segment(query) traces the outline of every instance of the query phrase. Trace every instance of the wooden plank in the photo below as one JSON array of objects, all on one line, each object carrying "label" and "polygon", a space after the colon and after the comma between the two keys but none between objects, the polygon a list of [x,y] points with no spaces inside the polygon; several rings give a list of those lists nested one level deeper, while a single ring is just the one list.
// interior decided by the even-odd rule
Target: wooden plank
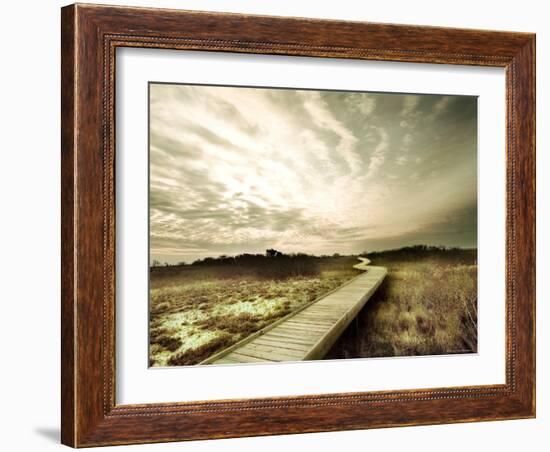
[{"label": "wooden plank", "polygon": [[316,307],[316,310],[312,311],[314,312],[323,312],[320,310],[324,309],[328,309],[331,313],[337,314],[339,312],[344,311],[350,307],[353,303],[339,303],[335,302],[331,303],[329,302],[321,306]]},{"label": "wooden plank", "polygon": [[287,333],[294,334],[298,335],[303,334],[307,336],[322,333],[328,329],[326,328],[313,328],[309,325],[305,325],[295,324],[285,322],[276,328],[273,329],[273,331],[281,331]]},{"label": "wooden plank", "polygon": [[247,361],[250,362],[259,362],[274,361],[278,362],[285,361],[297,360],[302,361],[305,355],[306,354],[294,355],[290,355],[282,352],[281,350],[274,351],[259,350],[248,348],[245,349],[249,344],[240,349],[239,354],[235,353],[235,356],[246,356],[250,360],[257,360],[255,361]]},{"label": "wooden plank", "polygon": [[282,349],[286,349],[303,352],[310,350],[313,344],[297,344],[290,341],[267,339],[263,340],[259,338],[255,340],[253,345],[260,345],[268,347],[278,347]]},{"label": "wooden plank", "polygon": [[333,323],[338,320],[338,318],[342,315],[339,311],[337,314],[322,316],[310,313],[311,314],[304,315],[299,318],[303,320],[310,322],[324,322]]},{"label": "wooden plank", "polygon": [[333,319],[338,317],[340,311],[336,310],[332,310],[334,311],[323,313],[324,312],[314,311],[308,311],[301,314],[300,313],[300,318],[308,318],[324,320],[333,320]]},{"label": "wooden plank", "polygon": [[291,329],[300,331],[313,332],[315,331],[320,332],[324,332],[331,324],[320,325],[306,324],[298,322],[292,322],[288,321],[281,325],[277,328],[286,329]]},{"label": "wooden plank", "polygon": [[328,303],[323,303],[319,302],[319,303],[313,306],[309,309],[308,308],[307,312],[330,313],[334,313],[336,311],[335,306],[332,305]]},{"label": "wooden plank", "polygon": [[[248,363],[277,362],[266,358],[261,358],[245,354],[238,352],[232,352],[229,356],[233,359],[237,360],[241,363]],[[217,360],[216,363],[218,362]]]},{"label": "wooden plank", "polygon": [[257,338],[259,340],[270,340],[283,342],[284,341],[289,342],[293,342],[298,345],[307,345],[311,346],[315,341],[319,339],[319,333],[306,335],[305,336],[294,334],[290,334],[284,331],[274,331],[263,335]]},{"label": "wooden plank", "polygon": [[235,357],[232,358],[228,356],[225,356],[216,361],[216,364],[239,364],[243,362],[241,361],[240,361],[234,358]]},{"label": "wooden plank", "polygon": [[308,327],[311,326],[315,328],[320,328],[321,330],[325,330],[327,325],[331,326],[334,322],[334,320],[313,320],[305,318],[300,316],[285,322],[285,324],[294,325],[304,325]]},{"label": "wooden plank", "polygon": [[327,305],[331,307],[333,313],[336,314],[344,312],[348,310],[357,303],[360,297],[358,296],[355,301],[354,303],[336,303],[336,302],[332,305]]},{"label": "wooden plank", "polygon": [[280,327],[280,331],[286,332],[287,333],[291,333],[300,336],[304,335],[306,336],[321,335],[329,329],[328,327],[324,329],[320,329],[310,328],[306,326],[291,325],[291,324],[287,325],[286,323]]},{"label": "wooden plank", "polygon": [[321,316],[331,316],[329,317],[335,316],[337,317],[341,312],[345,312],[346,309],[349,309],[349,307],[343,308],[345,307],[331,307],[328,309],[324,310],[320,308],[316,308],[316,309],[311,311],[307,310],[309,311],[304,315]]},{"label": "wooden plank", "polygon": [[255,341],[252,343],[247,344],[238,352],[245,354],[249,354],[250,352],[259,353],[269,358],[270,354],[274,354],[287,356],[291,358],[298,358],[302,359],[305,354],[304,350],[299,350],[286,348],[277,346],[273,344],[269,345],[259,344]]},{"label": "wooden plank", "polygon": [[330,316],[337,315],[338,309],[337,305],[328,303],[326,304],[317,304],[303,311],[298,315],[309,315],[326,316]]},{"label": "wooden plank", "polygon": [[303,326],[299,327],[294,325],[287,325],[285,321],[285,324],[282,324],[278,327],[272,330],[273,332],[282,333],[288,335],[301,337],[318,336],[321,331],[321,333],[327,329],[321,330],[310,329]]},{"label": "wooden plank", "polygon": [[298,337],[294,335],[288,335],[282,332],[272,333],[271,332],[261,337],[266,337],[266,338],[270,339],[279,340],[285,340],[290,341],[294,343],[312,346],[314,345],[316,341],[314,336],[311,340],[305,337]]},{"label": "wooden plank", "polygon": [[294,325],[303,325],[301,324],[310,325],[313,327],[322,329],[322,330],[326,329],[327,325],[331,325],[335,320],[312,320],[301,316],[297,316],[287,321],[283,324]]},{"label": "wooden plank", "polygon": [[277,335],[280,340],[295,341],[298,343],[305,343],[302,345],[309,345],[311,348],[318,341],[322,334],[315,332],[314,334],[310,333],[300,334],[295,332],[283,331],[277,331],[272,335],[268,336],[268,339],[272,338],[275,340]]}]

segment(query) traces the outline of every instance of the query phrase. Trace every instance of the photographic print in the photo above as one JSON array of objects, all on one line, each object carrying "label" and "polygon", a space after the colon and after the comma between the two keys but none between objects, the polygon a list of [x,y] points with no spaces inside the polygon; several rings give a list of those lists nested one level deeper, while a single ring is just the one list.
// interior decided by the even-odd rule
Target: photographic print
[{"label": "photographic print", "polygon": [[263,363],[294,361],[477,353],[477,96],[465,96],[151,83],[149,91],[149,363],[153,367]]}]

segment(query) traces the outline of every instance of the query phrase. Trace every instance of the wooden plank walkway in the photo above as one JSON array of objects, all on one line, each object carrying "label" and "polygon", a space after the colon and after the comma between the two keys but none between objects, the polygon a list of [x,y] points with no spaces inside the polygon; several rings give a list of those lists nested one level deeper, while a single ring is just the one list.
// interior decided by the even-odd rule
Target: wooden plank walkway
[{"label": "wooden plank walkway", "polygon": [[367,266],[371,262],[365,258],[360,258],[361,262],[353,267],[366,271],[314,302],[270,325],[202,362],[199,364],[232,364],[310,360],[323,358],[350,323],[380,285],[387,273],[386,267]]}]

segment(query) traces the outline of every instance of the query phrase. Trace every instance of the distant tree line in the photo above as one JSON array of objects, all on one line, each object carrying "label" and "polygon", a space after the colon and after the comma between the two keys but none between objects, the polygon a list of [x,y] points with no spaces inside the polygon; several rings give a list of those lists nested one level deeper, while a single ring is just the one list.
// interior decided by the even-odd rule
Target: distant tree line
[{"label": "distant tree line", "polygon": [[190,265],[193,267],[228,266],[253,269],[254,274],[259,277],[270,278],[285,278],[293,276],[310,276],[318,274],[318,267],[316,264],[317,257],[303,253],[286,254],[275,249],[267,249],[265,254],[255,254],[245,253],[234,256],[229,256],[223,255],[216,258],[208,257],[195,261]]},{"label": "distant tree line", "polygon": [[[343,255],[336,253],[332,254],[314,255],[303,253],[284,253],[273,248],[269,248],[262,254],[244,253],[232,256],[226,255],[221,255],[217,257],[207,257],[196,260],[189,264],[183,261],[175,264],[162,263],[158,260],[153,260],[150,267],[195,267],[228,266],[227,265],[249,267],[268,266],[273,267],[275,263],[288,266],[291,265],[298,267],[300,262],[308,265],[313,266],[316,261],[351,256]],[[455,247],[437,246],[418,244],[399,248],[380,251],[364,251],[357,256],[372,258],[387,257],[405,259],[415,259],[420,255],[425,256],[429,255],[470,254],[477,251]]]},{"label": "distant tree line", "polygon": [[[176,264],[162,264],[157,260],[151,261],[151,271],[163,271],[167,270],[172,272],[189,271],[198,271],[202,269],[206,271],[213,271],[219,274],[246,275],[270,279],[282,279],[290,277],[303,276],[308,277],[320,275],[321,265],[325,266],[328,264],[332,266],[337,265],[347,268],[352,266],[355,258],[338,254],[316,256],[304,253],[291,253],[287,254],[273,248],[266,250],[264,254],[245,253],[233,256],[223,255],[216,257],[207,257],[196,260],[190,264],[183,262]],[[352,260],[344,263],[342,259]]]},{"label": "distant tree line", "polygon": [[468,249],[456,247],[435,246],[419,244],[405,247],[387,250],[361,253],[360,256],[367,257],[373,260],[378,259],[378,260],[386,258],[393,260],[409,261],[416,260],[421,257],[424,258],[428,257],[432,258],[445,257],[453,257],[460,261],[463,260],[470,261],[472,257],[477,255],[477,249]]},{"label": "distant tree line", "polygon": [[271,248],[265,251],[265,254],[255,253],[257,254],[247,253],[232,256],[226,255],[221,255],[217,257],[207,257],[196,260],[189,264],[183,261],[171,264],[167,262],[162,262],[156,259],[151,262],[150,267],[185,266],[208,266],[231,265],[242,265],[246,266],[264,263],[273,264],[273,259],[277,259],[282,262],[292,260],[296,261],[301,260],[306,261],[311,260],[344,257],[337,253],[330,255],[313,255],[305,253],[284,253],[275,249]]},{"label": "distant tree line", "polygon": [[191,265],[196,266],[223,265],[255,265],[263,262],[272,264],[274,260],[284,261],[293,260],[303,260],[314,259],[317,257],[303,253],[296,253],[286,254],[275,249],[267,249],[264,254],[255,254],[245,253],[233,256],[222,255],[217,257],[208,257],[194,261]]}]

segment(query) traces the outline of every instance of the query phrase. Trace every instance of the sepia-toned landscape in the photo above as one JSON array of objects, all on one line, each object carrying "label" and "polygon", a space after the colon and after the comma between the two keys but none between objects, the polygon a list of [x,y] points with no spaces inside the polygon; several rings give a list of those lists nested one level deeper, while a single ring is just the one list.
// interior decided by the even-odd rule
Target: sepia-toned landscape
[{"label": "sepia-toned landscape", "polygon": [[204,364],[227,364],[449,354],[477,352],[477,99],[465,96],[414,95],[162,84],[150,83],[150,261],[149,364],[156,367]]}]

